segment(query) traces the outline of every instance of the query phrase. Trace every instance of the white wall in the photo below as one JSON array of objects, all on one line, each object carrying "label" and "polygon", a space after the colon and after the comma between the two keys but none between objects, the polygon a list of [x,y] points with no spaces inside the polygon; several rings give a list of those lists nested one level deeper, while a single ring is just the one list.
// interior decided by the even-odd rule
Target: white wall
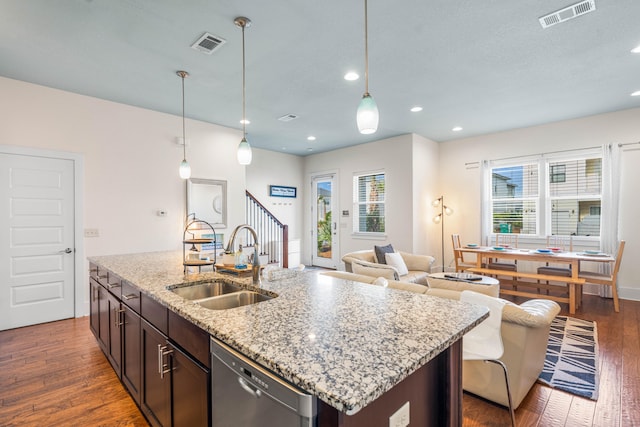
[{"label": "white wall", "polygon": [[[0,118],[0,144],[79,153],[84,161],[84,228],[98,228],[101,237],[84,239],[84,254],[78,254],[79,260],[98,255],[181,249],[186,197],[186,182],[179,178],[178,167],[183,157],[182,147],[176,144],[176,137],[182,135],[182,121],[180,117],[111,102],[0,77]],[[192,177],[227,180],[228,227],[220,230],[227,237],[236,225],[245,222],[245,188],[261,193],[268,183],[284,183],[302,175],[300,161],[290,156],[256,150],[254,157],[256,171],[263,172],[272,166],[263,183],[254,174],[248,183],[245,178],[245,168],[237,163],[236,150],[241,138],[241,131],[187,119],[187,158],[192,168]],[[288,213],[292,230],[299,230],[301,221],[299,213]],[[89,281],[87,274],[78,285],[86,289]],[[169,216],[159,217],[156,213],[158,209],[166,210]],[[263,162],[261,156],[269,157]]]},{"label": "white wall", "polygon": [[[432,205],[433,201],[441,195],[439,190],[441,186],[439,178],[440,171],[439,158],[439,144],[421,136],[413,134],[412,166],[413,184],[413,245],[412,252],[422,254],[433,255],[436,259],[433,265],[433,269],[442,264],[440,246],[441,248],[441,227],[433,222],[433,218],[438,212]],[[447,217],[444,224],[447,225]]]},{"label": "white wall", "polygon": [[[436,194],[432,190],[437,168],[437,144],[424,138],[408,134],[396,137],[323,153],[307,156],[305,165],[307,185],[313,175],[329,171],[338,171],[339,200],[337,211],[349,210],[350,215],[346,217],[340,215],[340,237],[339,241],[340,255],[356,250],[372,249],[374,245],[383,245],[391,243],[395,249],[412,252],[418,250],[423,253],[431,254],[435,252],[425,234],[429,232],[427,225],[420,220],[423,200],[416,201],[414,196],[421,198]],[[352,180],[355,173],[384,170],[386,174],[386,239],[365,238],[353,236],[353,209]],[[310,231],[312,225],[309,218],[305,218],[304,249],[305,263],[310,262]],[[419,173],[420,178],[417,183],[414,174],[414,167],[422,167],[426,168]],[[305,199],[306,209],[310,209],[311,200]],[[414,203],[420,207],[414,209]],[[418,158],[412,162],[417,153]]]},{"label": "white wall", "polygon": [[[504,132],[440,143],[440,181],[448,204],[455,210],[455,214],[447,218],[446,235],[457,232],[461,235],[463,242],[480,242],[481,218],[481,174],[478,161],[581,148],[596,147],[605,144],[630,143],[640,141],[640,109],[631,109],[618,112],[593,116]],[[636,281],[640,274],[640,268],[629,253],[640,254],[638,238],[640,234],[640,223],[628,215],[629,210],[637,212],[640,206],[637,195],[640,189],[640,184],[636,178],[622,176],[624,192],[621,196],[623,209],[627,213],[620,226],[622,233],[621,238],[626,239],[630,250],[626,252],[622,264],[619,283],[620,295],[627,298],[640,299],[640,282]],[[445,239],[446,253],[452,254],[450,239]]]}]

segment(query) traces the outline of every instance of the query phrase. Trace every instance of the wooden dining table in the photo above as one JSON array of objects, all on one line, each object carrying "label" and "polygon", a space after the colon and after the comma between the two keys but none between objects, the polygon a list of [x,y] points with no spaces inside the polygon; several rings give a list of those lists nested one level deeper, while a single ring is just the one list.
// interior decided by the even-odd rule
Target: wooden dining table
[{"label": "wooden dining table", "polygon": [[[608,254],[593,251],[581,252],[549,251],[541,249],[504,248],[479,246],[475,247],[464,246],[456,250],[466,253],[476,254],[476,266],[465,270],[470,272],[497,277],[507,277],[506,282],[513,285],[513,289],[500,289],[501,294],[549,299],[568,304],[570,313],[574,315],[581,302],[582,287],[585,283],[585,278],[579,278],[580,262],[614,263],[616,258]],[[571,276],[550,275],[527,271],[488,269],[490,259],[511,260],[519,260],[536,263],[543,265],[552,264],[561,264],[570,268]],[[566,284],[568,297],[540,293],[540,289],[552,290],[557,289],[558,285],[548,285],[549,282]],[[517,290],[520,286],[536,288],[536,292]]]}]

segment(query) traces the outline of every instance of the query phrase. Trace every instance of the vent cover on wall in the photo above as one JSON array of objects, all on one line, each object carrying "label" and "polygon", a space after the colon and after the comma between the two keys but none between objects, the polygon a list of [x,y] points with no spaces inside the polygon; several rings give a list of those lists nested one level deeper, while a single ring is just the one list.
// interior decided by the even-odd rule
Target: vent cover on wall
[{"label": "vent cover on wall", "polygon": [[595,0],[585,0],[539,18],[539,21],[543,29],[569,20],[593,11],[596,9]]},{"label": "vent cover on wall", "polygon": [[194,49],[207,54],[211,54],[217,49],[227,42],[226,40],[208,33],[204,33],[191,47]]}]

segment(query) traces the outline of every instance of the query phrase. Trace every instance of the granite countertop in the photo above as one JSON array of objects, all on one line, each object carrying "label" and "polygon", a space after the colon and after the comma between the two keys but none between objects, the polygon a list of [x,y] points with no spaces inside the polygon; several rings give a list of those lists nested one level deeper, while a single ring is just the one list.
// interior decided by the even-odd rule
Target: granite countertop
[{"label": "granite countertop", "polygon": [[262,280],[261,291],[279,295],[272,300],[227,310],[209,310],[183,298],[166,289],[192,282],[223,278],[251,288],[251,277],[241,278],[214,272],[183,275],[182,252],[154,252],[135,254],[89,257],[90,261],[107,269],[139,288],[153,299],[207,331],[212,335],[294,384],[348,415],[352,415],[396,385],[460,338],[466,332],[487,316],[488,309],[455,301],[324,276],[314,271],[304,272],[289,270],[271,271],[271,280]]}]

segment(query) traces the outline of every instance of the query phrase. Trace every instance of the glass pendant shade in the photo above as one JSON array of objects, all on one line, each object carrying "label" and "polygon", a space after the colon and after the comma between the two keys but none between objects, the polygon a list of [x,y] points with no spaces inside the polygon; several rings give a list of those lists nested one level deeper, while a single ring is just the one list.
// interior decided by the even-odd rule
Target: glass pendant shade
[{"label": "glass pendant shade", "polygon": [[183,160],[180,165],[179,170],[179,174],[182,179],[189,179],[191,175],[191,169],[189,164],[186,159],[183,159]]},{"label": "glass pendant shade", "polygon": [[250,145],[244,137],[238,147],[237,154],[237,158],[240,165],[249,165],[252,160],[252,150]]},{"label": "glass pendant shade", "polygon": [[379,112],[375,101],[369,93],[365,93],[360,102],[357,111],[357,123],[358,129],[361,134],[371,134],[377,131],[379,119]]}]

